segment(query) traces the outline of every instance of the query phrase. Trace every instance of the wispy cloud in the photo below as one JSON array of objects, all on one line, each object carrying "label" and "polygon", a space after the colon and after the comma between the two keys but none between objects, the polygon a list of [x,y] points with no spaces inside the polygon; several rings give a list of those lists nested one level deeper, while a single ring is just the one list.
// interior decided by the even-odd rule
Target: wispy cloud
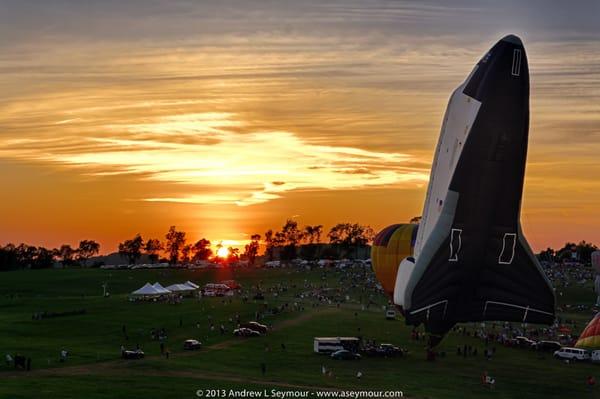
[{"label": "wispy cloud", "polygon": [[[370,151],[352,147],[313,144],[290,132],[277,131],[261,132],[230,130],[243,127],[243,123],[228,113],[196,113],[161,117],[144,123],[106,126],[110,137],[86,137],[79,142],[77,151],[66,150],[61,141],[49,140],[44,141],[11,139],[2,141],[0,155],[64,164],[84,168],[86,173],[99,175],[130,174],[145,179],[189,185],[193,192],[195,186],[201,186],[211,192],[178,197],[149,197],[142,200],[150,201],[250,205],[278,198],[288,190],[327,190],[359,188],[369,186],[389,186],[422,182],[427,180],[427,170],[410,166],[413,157],[403,153]],[[180,136],[187,136],[189,140],[181,141]]]}]

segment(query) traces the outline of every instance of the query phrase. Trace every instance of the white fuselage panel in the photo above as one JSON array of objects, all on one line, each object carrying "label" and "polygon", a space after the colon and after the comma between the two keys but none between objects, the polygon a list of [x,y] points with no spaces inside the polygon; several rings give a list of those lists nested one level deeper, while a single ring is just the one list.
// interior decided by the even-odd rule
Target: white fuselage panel
[{"label": "white fuselage panel", "polygon": [[448,188],[465,143],[478,112],[481,103],[463,93],[464,88],[467,84],[471,76],[453,92],[446,111],[432,166],[427,194],[415,244],[414,256],[417,260],[423,246],[430,235],[439,217],[448,192]]}]

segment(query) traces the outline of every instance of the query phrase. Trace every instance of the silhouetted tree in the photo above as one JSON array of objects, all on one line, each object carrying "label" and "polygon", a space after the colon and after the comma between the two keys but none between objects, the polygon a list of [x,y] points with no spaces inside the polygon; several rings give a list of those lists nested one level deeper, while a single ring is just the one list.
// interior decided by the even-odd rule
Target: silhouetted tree
[{"label": "silhouetted tree", "polygon": [[265,250],[265,254],[268,260],[271,261],[273,260],[275,243],[274,242],[274,234],[273,232],[270,228],[269,230],[265,232],[265,243],[266,245]]},{"label": "silhouetted tree", "polygon": [[8,244],[4,247],[0,247],[0,270],[8,270],[20,268],[24,268],[39,269],[52,267],[58,250],[32,246],[23,243],[16,247],[12,244]]},{"label": "silhouetted tree", "polygon": [[576,244],[571,242],[567,242],[562,248],[556,251],[556,258],[559,260],[568,260],[572,259],[572,254],[575,253],[578,261],[585,263],[591,263],[591,253],[598,249],[595,245],[587,242],[584,240]]},{"label": "silhouetted tree", "polygon": [[538,256],[539,259],[545,261],[551,262],[555,260],[555,251],[551,248],[547,248],[547,249],[540,252]]},{"label": "silhouetted tree", "polygon": [[185,264],[189,263],[190,261],[190,257],[192,250],[192,245],[188,244],[186,245],[184,245],[181,250],[181,262]]},{"label": "silhouetted tree", "polygon": [[57,251],[57,256],[59,257],[63,267],[73,264],[75,253],[76,255],[76,250],[72,248],[69,244],[63,244]]},{"label": "silhouetted tree", "polygon": [[591,263],[591,255],[594,251],[599,250],[597,246],[591,243],[587,243],[584,239],[577,244],[577,251],[579,256],[579,260],[584,263]]},{"label": "silhouetted tree", "polygon": [[332,227],[328,235],[331,244],[338,245],[346,252],[347,256],[351,249],[358,249],[358,247],[367,245],[374,238],[374,233],[371,227],[362,225],[355,223],[354,224],[348,223],[341,223]]},{"label": "silhouetted tree", "polygon": [[228,250],[227,262],[231,263],[232,262],[237,262],[239,259],[239,248],[229,247]]},{"label": "silhouetted tree", "polygon": [[245,250],[242,256],[246,258],[249,266],[254,266],[256,258],[258,254],[260,244],[259,243],[261,236],[258,234],[253,234],[251,237],[251,241],[245,246]]},{"label": "silhouetted tree", "polygon": [[304,227],[304,237],[305,239],[308,244],[319,243],[322,232],[323,225],[316,225],[314,226],[308,225]]},{"label": "silhouetted tree", "polygon": [[184,245],[186,241],[185,232],[177,231],[175,226],[171,226],[166,236],[166,251],[168,252],[169,258],[171,264],[176,264],[179,259],[179,254]]},{"label": "silhouetted tree", "polygon": [[37,247],[36,255],[31,266],[33,270],[34,269],[38,269],[49,268],[53,266],[55,260],[55,256],[56,250],[49,249],[42,247]]},{"label": "silhouetted tree", "polygon": [[14,245],[9,243],[5,246],[0,248],[0,270],[4,271],[7,270],[17,269],[17,268],[21,267],[18,260],[16,249]]},{"label": "silhouetted tree", "polygon": [[15,249],[16,253],[16,256],[21,268],[30,268],[32,265],[36,255],[37,255],[37,248],[34,246],[32,246],[22,243]]},{"label": "silhouetted tree", "polygon": [[276,237],[279,242],[279,245],[283,245],[283,250],[281,256],[282,260],[290,260],[296,258],[297,254],[297,247],[299,243],[303,238],[303,232],[298,228],[298,224],[295,220],[288,219],[282,228],[281,233],[282,234],[276,233]]},{"label": "silhouetted tree", "polygon": [[144,247],[143,237],[138,233],[133,239],[127,240],[119,244],[118,249],[119,254],[123,256],[127,257],[129,264],[135,264],[137,260],[141,257],[141,252]]},{"label": "silhouetted tree", "polygon": [[163,246],[159,239],[148,239],[145,244],[144,249],[152,263],[154,263],[158,261],[159,257],[159,253],[163,250]]},{"label": "silhouetted tree", "polygon": [[315,239],[315,243],[320,243],[323,230],[323,225],[317,225],[313,226],[313,234]]},{"label": "silhouetted tree", "polygon": [[77,256],[78,260],[81,264],[85,266],[90,258],[99,253],[100,244],[93,240],[82,240],[79,244],[77,251]]},{"label": "silhouetted tree", "polygon": [[308,225],[304,227],[303,236],[305,244],[301,246],[299,254],[301,258],[309,260],[314,260],[316,257],[320,246],[318,245],[322,233],[323,225]]},{"label": "silhouetted tree", "polygon": [[192,247],[192,251],[193,255],[192,260],[196,262],[197,261],[205,261],[209,259],[212,255],[212,249],[210,248],[211,242],[203,237],[195,243]]}]

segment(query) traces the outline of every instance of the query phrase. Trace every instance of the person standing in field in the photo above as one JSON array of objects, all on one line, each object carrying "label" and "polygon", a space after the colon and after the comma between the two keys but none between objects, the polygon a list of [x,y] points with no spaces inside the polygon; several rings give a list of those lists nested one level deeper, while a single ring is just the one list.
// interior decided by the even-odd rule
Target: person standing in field
[{"label": "person standing in field", "polygon": [[589,375],[587,379],[587,386],[589,391],[592,391],[594,386],[595,386],[595,380],[593,376]]}]

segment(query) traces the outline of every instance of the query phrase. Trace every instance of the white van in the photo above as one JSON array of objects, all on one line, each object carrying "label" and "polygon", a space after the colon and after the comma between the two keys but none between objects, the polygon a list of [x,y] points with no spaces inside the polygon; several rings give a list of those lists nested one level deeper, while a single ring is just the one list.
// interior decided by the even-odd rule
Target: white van
[{"label": "white van", "polygon": [[554,357],[559,359],[566,360],[570,360],[583,361],[590,360],[590,354],[587,350],[583,349],[567,347],[564,347],[554,353]]},{"label": "white van", "polygon": [[595,363],[599,363],[600,361],[600,350],[595,350],[591,352],[591,361]]}]

